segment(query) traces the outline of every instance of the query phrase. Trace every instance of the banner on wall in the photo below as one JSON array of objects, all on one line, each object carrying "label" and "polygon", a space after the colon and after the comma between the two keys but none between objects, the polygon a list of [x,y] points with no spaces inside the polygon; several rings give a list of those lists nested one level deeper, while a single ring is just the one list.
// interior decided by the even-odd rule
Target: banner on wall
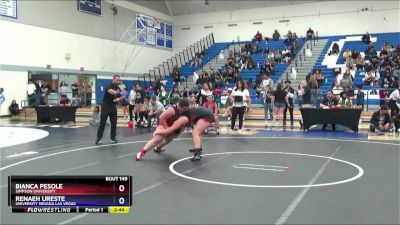
[{"label": "banner on wall", "polygon": [[17,0],[0,0],[0,16],[3,16],[12,18],[17,19]]},{"label": "banner on wall", "polygon": [[173,33],[173,28],[171,24],[166,24],[165,27],[166,33],[165,31],[166,37],[166,48],[168,48],[172,49],[173,45],[172,47]]},{"label": "banner on wall", "polygon": [[[164,22],[159,20],[152,17],[141,14],[137,14],[136,19],[136,28],[137,42],[141,43],[162,48],[172,49],[172,25]],[[168,35],[165,33],[168,32]]]}]

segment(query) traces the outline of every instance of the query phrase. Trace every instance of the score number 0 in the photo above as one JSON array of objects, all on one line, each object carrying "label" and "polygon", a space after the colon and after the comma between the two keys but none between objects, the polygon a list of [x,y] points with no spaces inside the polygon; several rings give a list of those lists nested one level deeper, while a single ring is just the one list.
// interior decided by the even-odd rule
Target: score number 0
[{"label": "score number 0", "polygon": [[[124,192],[125,190],[125,186],[123,185],[119,185],[118,189],[120,192]],[[120,205],[122,205],[126,202],[125,201],[124,197],[120,197],[119,200],[118,199]]]}]

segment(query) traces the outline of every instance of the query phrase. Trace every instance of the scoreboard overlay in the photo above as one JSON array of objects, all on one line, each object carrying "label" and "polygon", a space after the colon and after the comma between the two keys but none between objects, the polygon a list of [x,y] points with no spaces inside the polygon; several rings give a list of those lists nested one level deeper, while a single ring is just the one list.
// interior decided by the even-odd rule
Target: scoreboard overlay
[{"label": "scoreboard overlay", "polygon": [[129,213],[129,206],[132,206],[132,176],[116,176],[112,175],[110,176],[9,176],[8,179],[9,190],[8,195],[8,205],[12,208],[12,212],[19,213]]}]

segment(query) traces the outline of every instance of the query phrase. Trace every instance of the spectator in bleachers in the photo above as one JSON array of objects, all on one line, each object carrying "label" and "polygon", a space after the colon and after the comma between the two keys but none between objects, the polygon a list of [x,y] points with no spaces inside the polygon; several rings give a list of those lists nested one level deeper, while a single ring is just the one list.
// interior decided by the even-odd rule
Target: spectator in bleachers
[{"label": "spectator in bleachers", "polygon": [[[325,109],[329,109],[336,108],[338,106],[338,102],[337,98],[335,98],[332,91],[328,91],[325,97],[320,104],[320,107]],[[332,130],[335,131],[336,129],[336,124],[331,124],[332,126]],[[322,130],[325,130],[327,126],[327,124],[324,124],[322,128]]]},{"label": "spectator in bleachers", "polygon": [[353,83],[351,77],[350,73],[344,73],[342,79],[340,81],[340,86],[346,91],[351,90],[352,88]]},{"label": "spectator in bleachers", "polygon": [[355,62],[357,70],[364,70],[364,66],[365,62],[361,55],[359,54],[356,59]]},{"label": "spectator in bleachers", "polygon": [[230,97],[233,103],[232,112],[231,127],[231,131],[233,132],[235,125],[237,117],[239,116],[239,128],[238,132],[241,133],[242,131],[243,121],[243,117],[248,103],[250,98],[250,96],[249,92],[245,87],[243,80],[239,80],[236,84],[236,88],[232,91],[232,93]]},{"label": "spectator in bleachers", "polygon": [[314,72],[316,80],[317,80],[318,85],[319,89],[322,85],[325,77],[322,75],[320,70],[318,69],[317,68]]},{"label": "spectator in bleachers", "polygon": [[[170,93],[168,99],[169,97],[170,103],[171,105],[176,104],[177,104],[182,97],[182,95],[180,91],[179,90],[177,85],[176,84],[173,88],[173,89]],[[205,83],[206,85],[206,82]]]},{"label": "spectator in bleachers", "polygon": [[258,30],[257,32],[254,36],[254,40],[258,41],[262,41],[262,35]]},{"label": "spectator in bleachers", "polygon": [[357,85],[356,102],[357,109],[358,108],[364,109],[364,102],[365,94],[362,90],[361,91],[362,87],[361,85]]},{"label": "spectator in bleachers", "polygon": [[280,33],[275,29],[274,33],[273,33],[272,37],[274,41],[278,41],[280,38]]},{"label": "spectator in bleachers", "polygon": [[381,106],[380,110],[374,112],[370,120],[370,131],[373,132],[388,132],[390,127],[391,121],[390,114],[389,116],[388,110],[386,106]]},{"label": "spectator in bleachers", "polygon": [[285,82],[285,86],[283,90],[287,93],[288,101],[289,105],[285,105],[285,108],[283,112],[283,124],[285,127],[286,123],[286,115],[288,110],[289,110],[290,120],[291,127],[293,128],[293,115],[294,103],[293,99],[294,97],[295,91],[291,86],[291,82],[290,80],[286,80]]},{"label": "spectator in bleachers", "polygon": [[316,106],[318,105],[318,97],[320,94],[320,87],[318,83],[317,76],[316,74],[312,74],[309,81],[310,86],[311,96],[312,104]]},{"label": "spectator in bleachers", "polygon": [[[12,102],[9,107],[9,110],[12,116],[16,116],[18,115],[20,110],[19,109],[19,105],[17,104],[15,99],[13,99]],[[2,103],[0,98],[0,100],[0,106]],[[0,92],[0,97],[1,95],[1,90]]]},{"label": "spectator in bleachers", "polygon": [[216,72],[215,75],[215,79],[214,83],[215,87],[220,87],[222,86],[224,82],[220,73],[218,72]]},{"label": "spectator in bleachers", "polygon": [[352,102],[350,98],[349,97],[348,92],[344,91],[340,93],[340,96],[339,103],[342,108],[351,108],[352,104]]},{"label": "spectator in bleachers", "polygon": [[374,71],[369,71],[369,72],[365,74],[365,76],[362,80],[363,83],[367,85],[373,85],[375,80],[376,80],[375,74]]},{"label": "spectator in bleachers", "polygon": [[289,30],[288,31],[288,32],[285,37],[287,38],[284,40],[284,42],[287,46],[291,45],[291,43],[293,36],[292,32]]},{"label": "spectator in bleachers", "polygon": [[352,53],[348,48],[343,54],[344,61],[347,66],[350,62],[352,55]]},{"label": "spectator in bleachers", "polygon": [[342,88],[337,80],[335,80],[334,83],[334,87],[332,89],[333,95],[336,97],[338,97],[343,90],[343,88]]},{"label": "spectator in bleachers", "polygon": [[310,27],[309,29],[306,33],[307,40],[310,40],[314,38],[314,32]]},{"label": "spectator in bleachers", "polygon": [[177,84],[180,85],[181,78],[181,74],[179,70],[177,65],[174,65],[172,72],[173,84]]},{"label": "spectator in bleachers", "polygon": [[332,54],[335,54],[336,55],[340,53],[339,44],[338,46],[337,42],[335,42],[332,47]]},{"label": "spectator in bleachers", "polygon": [[273,50],[269,51],[269,54],[268,52],[266,59],[267,57],[267,62],[274,62],[275,60],[275,56],[273,51],[271,51]]},{"label": "spectator in bleachers", "polygon": [[254,45],[252,47],[252,54],[258,54],[260,51],[259,47],[259,43],[257,40]]},{"label": "spectator in bleachers", "polygon": [[282,55],[279,49],[277,49],[275,53],[275,61],[276,63],[280,63],[282,59]]},{"label": "spectator in bleachers", "polygon": [[365,32],[367,33],[363,35],[362,38],[362,42],[366,43],[364,44],[368,44],[372,41],[370,41],[371,36],[370,36],[369,32]]}]

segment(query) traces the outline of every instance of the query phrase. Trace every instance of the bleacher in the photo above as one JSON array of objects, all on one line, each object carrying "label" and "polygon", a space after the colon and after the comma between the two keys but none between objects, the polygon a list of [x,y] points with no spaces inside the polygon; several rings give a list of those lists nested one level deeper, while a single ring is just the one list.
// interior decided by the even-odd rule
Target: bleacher
[{"label": "bleacher", "polygon": [[[400,43],[400,40],[399,33],[387,33],[383,34],[371,34],[371,38],[377,38],[376,42],[373,42],[374,47],[377,52],[379,52],[386,41],[389,45],[398,46],[396,45]],[[339,54],[339,58],[338,59],[337,64],[343,64],[343,53],[348,49],[351,51],[355,50],[358,52],[363,52],[367,49],[368,45],[361,41],[361,37],[359,41],[347,41],[342,48]]]}]

